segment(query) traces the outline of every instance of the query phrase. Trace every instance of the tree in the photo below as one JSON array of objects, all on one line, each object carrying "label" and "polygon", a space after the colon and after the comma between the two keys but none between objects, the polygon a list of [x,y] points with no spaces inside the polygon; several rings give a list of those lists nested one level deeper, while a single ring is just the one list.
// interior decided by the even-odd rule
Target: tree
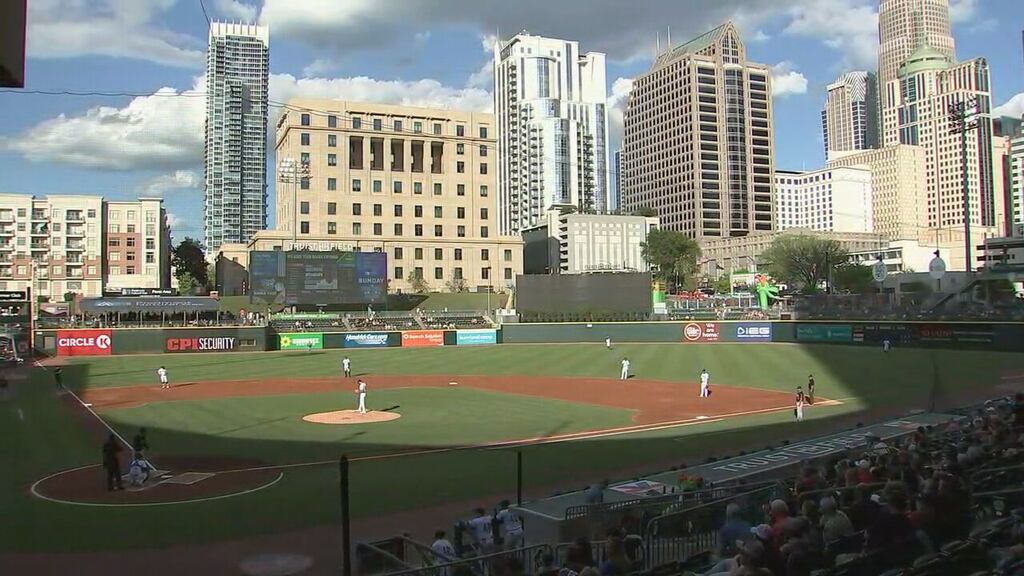
[{"label": "tree", "polygon": [[192,238],[187,237],[172,249],[171,261],[179,286],[179,291],[184,294],[205,290],[209,284],[208,270],[204,253],[205,249],[200,241]]},{"label": "tree", "polygon": [[413,270],[409,272],[406,279],[414,293],[423,294],[428,292],[429,288],[422,275]]},{"label": "tree", "polygon": [[786,235],[776,239],[766,251],[762,253],[759,261],[763,261],[769,274],[776,279],[792,287],[799,287],[806,293],[816,292],[819,288],[819,284],[829,278],[829,272],[848,260],[848,254],[836,241],[808,235]]},{"label": "tree", "polygon": [[679,284],[696,271],[698,259],[701,251],[696,241],[678,232],[662,229],[654,229],[649,232],[647,238],[641,245],[643,258],[653,268],[655,277],[665,281],[672,280]]},{"label": "tree", "polygon": [[836,290],[847,291],[860,294],[870,293],[874,291],[875,283],[871,267],[848,262],[836,267],[833,276],[833,283]]},{"label": "tree", "polygon": [[447,290],[452,293],[460,293],[468,291],[468,285],[464,277],[455,277],[453,273],[451,278],[446,283]]},{"label": "tree", "polygon": [[632,212],[631,216],[655,217],[658,215],[657,210],[651,207],[640,207]]},{"label": "tree", "polygon": [[69,291],[64,294],[63,301],[69,303],[74,301],[77,294],[73,291]]},{"label": "tree", "polygon": [[732,294],[732,286],[731,281],[729,276],[725,276],[720,278],[715,282],[713,286],[716,294]]}]

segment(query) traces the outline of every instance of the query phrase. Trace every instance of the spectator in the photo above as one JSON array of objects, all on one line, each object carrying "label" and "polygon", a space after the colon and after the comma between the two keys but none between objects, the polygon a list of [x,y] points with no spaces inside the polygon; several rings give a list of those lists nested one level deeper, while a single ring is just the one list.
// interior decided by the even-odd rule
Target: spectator
[{"label": "spectator", "polygon": [[740,506],[735,503],[730,503],[726,508],[726,519],[718,533],[719,550],[718,551],[720,558],[726,558],[734,556],[738,552],[737,545],[739,542],[750,539],[751,535],[751,527],[749,523],[740,517]]},{"label": "spectator", "polygon": [[779,549],[785,538],[785,526],[786,522],[790,517],[788,504],[784,500],[776,499],[771,502],[769,508],[769,523],[771,527],[772,544],[774,549]]},{"label": "spectator", "polygon": [[871,499],[871,489],[867,485],[861,484],[856,487],[855,494],[855,500],[849,508],[849,517],[856,531],[866,530],[875,520],[880,511],[880,506]]},{"label": "spectator", "polygon": [[631,564],[625,553],[625,549],[621,535],[612,535],[607,539],[606,558],[600,567],[599,576],[625,576],[631,573]]},{"label": "spectator", "polygon": [[834,498],[830,496],[822,498],[820,502],[822,539],[826,543],[830,543],[845,537],[850,536],[855,533],[853,525],[844,512],[838,509],[837,504]]},{"label": "spectator", "polygon": [[549,552],[545,552],[541,558],[541,564],[538,572],[538,576],[558,576],[559,570],[555,564],[555,557],[553,553]]},{"label": "spectator", "polygon": [[906,515],[907,509],[907,503],[906,496],[898,492],[893,492],[885,496],[886,507],[879,511],[873,523],[868,527],[865,545],[867,551],[890,549],[903,545],[914,539],[914,529]]}]

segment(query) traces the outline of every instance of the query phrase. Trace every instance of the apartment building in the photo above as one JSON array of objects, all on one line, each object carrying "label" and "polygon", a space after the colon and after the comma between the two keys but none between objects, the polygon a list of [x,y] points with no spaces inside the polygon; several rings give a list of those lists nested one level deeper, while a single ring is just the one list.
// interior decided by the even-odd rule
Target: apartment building
[{"label": "apartment building", "polygon": [[803,228],[818,231],[853,232],[869,233],[874,231],[872,203],[871,171],[860,168],[828,168],[809,172],[776,170],[775,174],[776,200],[776,216],[778,229]]},{"label": "apartment building", "polygon": [[277,185],[277,230],[258,232],[250,246],[257,250],[306,248],[386,251],[389,256],[389,290],[411,290],[410,276],[419,276],[432,290],[444,290],[462,283],[474,291],[498,290],[509,287],[522,271],[522,239],[499,234],[496,189],[495,119],[493,114],[317,99],[293,99],[278,123],[275,148],[278,164],[294,174],[288,183]]},{"label": "apartment building", "polygon": [[1010,187],[1009,200],[1006,211],[1011,214],[1010,221],[1012,225],[1011,229],[1007,231],[1008,235],[1018,235],[1017,231],[1024,223],[1024,136],[1012,139],[1010,145],[1010,154],[1008,165],[1010,172],[1009,183]]},{"label": "apartment building", "polygon": [[927,191],[926,179],[927,175],[925,150],[916,146],[895,145],[878,149],[855,152],[836,152],[826,164],[831,169],[849,167],[865,169],[871,172],[871,202],[873,231],[891,240],[917,239],[927,228],[927,213],[926,209]]},{"label": "apartment building", "polygon": [[892,83],[899,79],[899,69],[921,45],[925,44],[952,62],[956,60],[955,43],[951,28],[949,0],[880,0],[878,25],[879,33],[878,77],[881,130],[881,143],[885,146],[901,143],[899,136],[898,96],[899,85]]},{"label": "apartment building", "polygon": [[879,142],[878,126],[877,77],[874,73],[862,71],[845,73],[827,87],[827,99],[822,114],[822,124],[826,159],[830,158],[834,152],[853,151],[876,148]]},{"label": "apartment building", "polygon": [[755,231],[773,231],[774,137],[770,72],[768,66],[747,62],[744,45],[734,24],[729,22],[689,42],[658,55],[650,71],[636,78],[625,113],[623,147],[623,186],[620,197],[624,213],[647,207],[657,211],[661,227],[683,233],[692,238],[745,236]]},{"label": "apartment building", "polygon": [[545,212],[570,207],[585,211],[606,212],[609,208],[609,157],[605,55],[597,52],[581,53],[577,42],[541,37],[523,31],[507,41],[496,42],[494,49],[494,90],[498,156],[497,177],[499,216],[498,224],[502,234],[513,234],[525,228],[540,224]]},{"label": "apartment building", "polygon": [[833,232],[822,232],[805,229],[794,228],[788,230],[757,233],[742,237],[720,238],[706,238],[700,242],[702,257],[701,273],[710,277],[718,275],[723,270],[730,272],[741,270],[756,272],[758,268],[758,261],[762,253],[768,249],[776,239],[784,236],[797,235],[809,235],[838,242],[840,246],[849,252],[881,249],[887,245],[887,241],[883,236],[873,233]]},{"label": "apartment building", "polygon": [[0,194],[0,290],[24,290],[28,288],[52,301],[63,301],[65,294],[71,292],[90,297],[102,296],[104,289],[123,288],[165,288],[170,286],[170,239],[161,198],[141,198],[136,201],[108,202],[97,196],[60,195],[42,198],[21,194]]},{"label": "apartment building", "polygon": [[527,274],[542,274],[549,273],[572,274],[603,272],[649,272],[649,266],[643,257],[642,244],[646,241],[648,233],[658,227],[658,219],[653,217],[569,213],[565,214],[548,214],[546,224],[524,232],[524,269]]}]

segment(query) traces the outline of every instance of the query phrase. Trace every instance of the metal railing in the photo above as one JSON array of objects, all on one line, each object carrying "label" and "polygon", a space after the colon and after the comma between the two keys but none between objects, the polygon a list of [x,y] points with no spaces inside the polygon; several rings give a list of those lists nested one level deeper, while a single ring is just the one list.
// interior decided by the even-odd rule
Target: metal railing
[{"label": "metal railing", "polygon": [[[462,575],[489,576],[507,573],[508,560],[515,558],[521,562],[525,576],[534,576],[540,573],[543,556],[554,552],[549,544],[540,544],[509,550],[504,550],[446,562],[432,563],[438,558],[432,553],[423,555],[422,562],[427,565],[384,572],[368,572],[363,570],[361,563],[359,573],[365,576],[371,574],[379,576],[455,576]],[[388,554],[375,557],[386,562],[391,555],[390,561],[406,564],[393,555]],[[362,545],[362,549],[366,550],[368,545]]]}]

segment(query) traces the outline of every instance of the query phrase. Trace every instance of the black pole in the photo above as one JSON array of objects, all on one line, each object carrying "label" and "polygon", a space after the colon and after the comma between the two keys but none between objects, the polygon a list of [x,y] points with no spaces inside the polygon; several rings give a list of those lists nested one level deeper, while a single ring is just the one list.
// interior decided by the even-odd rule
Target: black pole
[{"label": "black pole", "polygon": [[349,461],[347,456],[342,456],[339,461],[339,482],[341,513],[342,533],[343,576],[352,576],[351,550],[350,515],[349,496]]},{"label": "black pole", "polygon": [[517,505],[521,506],[523,502],[522,496],[523,480],[523,459],[521,451],[517,451]]}]

